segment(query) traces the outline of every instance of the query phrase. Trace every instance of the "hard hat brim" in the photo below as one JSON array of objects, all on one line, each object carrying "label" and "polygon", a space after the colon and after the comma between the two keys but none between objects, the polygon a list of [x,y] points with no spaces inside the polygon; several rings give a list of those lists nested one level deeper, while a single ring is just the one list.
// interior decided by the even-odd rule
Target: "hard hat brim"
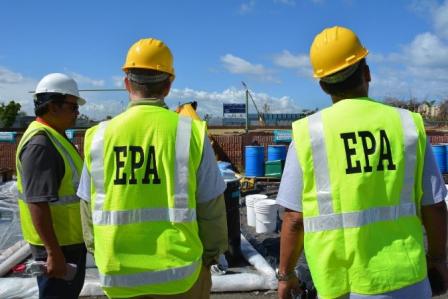
[{"label": "hard hat brim", "polygon": [[77,100],[77,104],[81,106],[85,104],[86,104],[86,100],[84,98],[78,97]]}]

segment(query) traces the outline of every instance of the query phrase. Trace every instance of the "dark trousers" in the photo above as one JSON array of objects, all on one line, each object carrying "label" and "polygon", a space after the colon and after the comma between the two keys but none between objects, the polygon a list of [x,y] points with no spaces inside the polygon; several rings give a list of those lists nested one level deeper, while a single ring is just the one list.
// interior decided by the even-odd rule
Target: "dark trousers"
[{"label": "dark trousers", "polygon": [[[74,299],[78,298],[84,284],[86,265],[86,249],[84,244],[77,244],[75,245],[61,246],[66,262],[67,263],[72,263],[77,265],[77,272],[74,279],[71,281],[67,281],[62,279],[50,278],[45,275],[37,276],[37,280],[39,291],[39,299]],[[46,261],[46,254],[45,249],[39,246],[33,246],[32,251],[36,260]]]}]

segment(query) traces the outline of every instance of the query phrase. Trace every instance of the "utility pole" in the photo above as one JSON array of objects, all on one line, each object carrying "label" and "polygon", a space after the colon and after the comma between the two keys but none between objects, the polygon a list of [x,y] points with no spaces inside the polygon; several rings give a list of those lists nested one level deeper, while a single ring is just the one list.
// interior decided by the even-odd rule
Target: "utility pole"
[{"label": "utility pole", "polygon": [[[245,92],[246,98],[246,109],[245,126],[245,133],[248,133],[249,127],[249,108],[248,106],[249,92],[247,88]],[[243,81],[242,83],[245,85]]]},{"label": "utility pole", "polygon": [[241,82],[244,87],[246,91],[245,96],[246,94],[246,126],[245,130],[247,134],[249,127],[249,106],[248,108],[249,102],[249,97],[251,99],[257,113],[258,119],[260,124],[264,126],[265,125],[265,121],[256,104],[254,99],[249,91],[249,90],[245,82],[241,81]]}]

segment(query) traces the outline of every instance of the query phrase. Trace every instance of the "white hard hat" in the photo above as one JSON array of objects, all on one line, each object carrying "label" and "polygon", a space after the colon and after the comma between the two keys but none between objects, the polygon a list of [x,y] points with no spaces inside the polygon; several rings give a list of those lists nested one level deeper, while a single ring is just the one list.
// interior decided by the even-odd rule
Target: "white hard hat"
[{"label": "white hard hat", "polygon": [[64,74],[60,73],[51,73],[42,78],[38,84],[35,91],[35,95],[43,93],[57,93],[71,95],[77,97],[78,99],[77,101],[79,105],[83,105],[87,102],[82,98],[80,97],[78,88],[77,84],[74,79]]}]

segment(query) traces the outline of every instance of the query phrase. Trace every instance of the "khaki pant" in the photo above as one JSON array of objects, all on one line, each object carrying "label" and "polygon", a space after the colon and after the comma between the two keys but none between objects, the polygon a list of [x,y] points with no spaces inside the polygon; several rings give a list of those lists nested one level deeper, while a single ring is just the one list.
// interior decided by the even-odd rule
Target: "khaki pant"
[{"label": "khaki pant", "polygon": [[131,299],[210,299],[211,281],[211,275],[209,267],[202,266],[202,268],[198,278],[194,285],[187,292],[178,294],[170,295],[145,295],[136,297],[128,298]]}]

